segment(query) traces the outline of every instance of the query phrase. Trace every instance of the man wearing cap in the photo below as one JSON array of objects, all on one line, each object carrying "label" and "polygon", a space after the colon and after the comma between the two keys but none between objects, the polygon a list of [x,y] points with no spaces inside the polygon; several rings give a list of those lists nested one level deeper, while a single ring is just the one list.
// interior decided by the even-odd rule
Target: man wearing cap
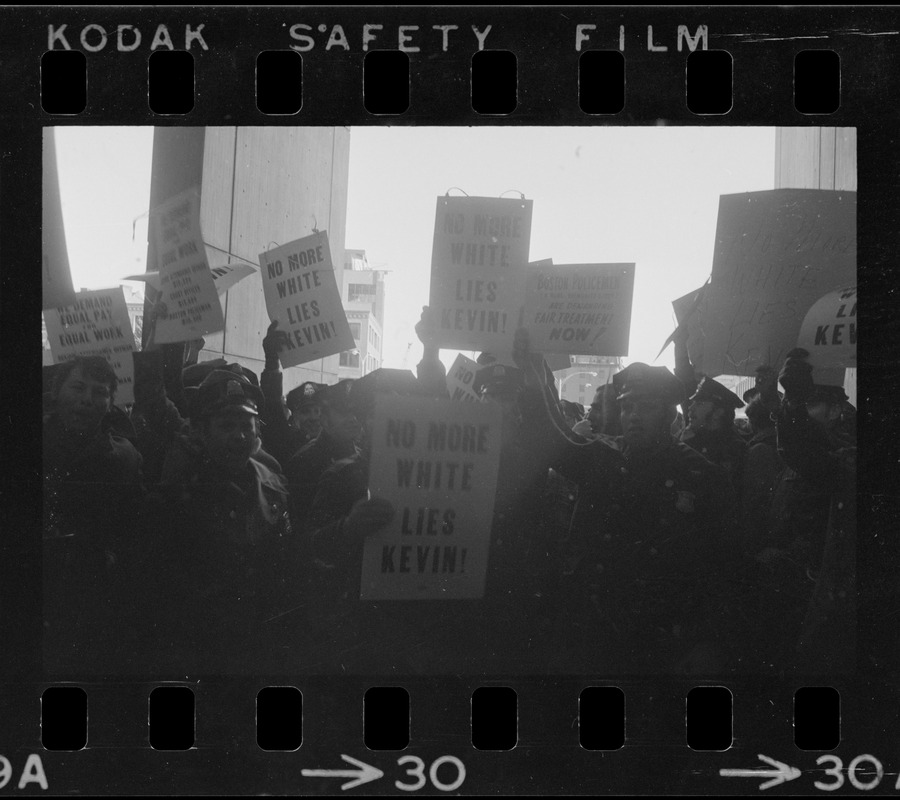
[{"label": "man wearing cap", "polygon": [[681,441],[690,446],[710,461],[724,468],[736,490],[741,487],[741,478],[746,448],[744,441],[735,428],[735,410],[744,405],[738,396],[710,377],[704,376],[700,381],[696,391],[690,398],[688,427],[681,434]]},{"label": "man wearing cap", "polygon": [[[498,404],[502,410],[501,449],[484,600],[470,617],[472,656],[486,669],[509,672],[544,670],[553,656],[551,638],[548,633],[560,610],[554,605],[559,596],[563,554],[561,544],[568,532],[578,495],[578,487],[550,468],[553,452],[525,430],[525,420],[534,416],[529,407],[543,402],[540,394],[526,386],[523,370],[492,361],[476,371],[473,387],[483,401]],[[544,388],[554,395],[549,399],[560,427],[570,428],[555,394],[551,372]]]},{"label": "man wearing cap", "polygon": [[321,409],[320,423],[322,428],[316,437],[293,454],[284,467],[290,490],[292,519],[297,530],[305,530],[307,518],[321,478],[327,469],[340,460],[352,457],[358,452],[357,443],[361,433],[360,421],[350,399],[350,394],[355,381],[347,379],[329,386],[316,393]]},{"label": "man wearing cap", "polygon": [[283,397],[283,378],[278,354],[286,345],[287,333],[278,329],[278,320],[271,323],[263,340],[263,348],[265,356],[265,367],[261,375],[260,386],[265,399],[261,420],[263,424],[262,436],[264,445],[286,470],[288,462],[301,448],[313,440],[321,431],[320,417],[321,409],[319,393],[326,385],[307,381],[290,391],[285,401]]},{"label": "man wearing cap", "polygon": [[107,666],[125,624],[121,604],[124,575],[133,559],[134,531],[143,497],[140,454],[128,440],[106,429],[118,383],[114,370],[102,356],[80,357],[56,366],[49,398],[50,413],[43,422],[43,524],[45,651],[49,668],[63,667],[70,670],[90,664],[92,658]]},{"label": "man wearing cap", "polygon": [[842,435],[838,424],[847,399],[842,387],[814,384],[807,351],[798,348],[789,352],[778,379],[784,389],[784,399],[776,423],[779,454],[787,466],[775,485],[771,518],[772,541],[763,556],[768,578],[763,606],[778,623],[777,634],[769,642],[772,660],[781,659],[794,666],[815,672],[853,668],[854,660],[855,615],[856,443]]},{"label": "man wearing cap", "polygon": [[260,653],[261,636],[271,630],[262,623],[290,605],[302,578],[299,569],[300,554],[289,525],[287,488],[282,476],[255,458],[260,448],[258,417],[263,398],[260,390],[249,381],[238,364],[209,372],[198,388],[191,407],[192,439],[180,443],[194,452],[192,460],[178,459],[175,473],[164,468],[161,489],[152,508],[147,557],[153,568],[156,592],[148,614],[155,627],[149,642],[164,658],[199,669],[228,670],[243,662],[241,658]]},{"label": "man wearing cap", "polygon": [[[376,399],[378,395],[426,394],[426,390],[409,370],[379,368],[348,385],[347,407],[360,426],[359,448],[350,456],[332,463],[320,478],[307,520],[307,530],[320,571],[310,596],[312,618],[317,616],[325,650],[314,656],[321,662],[333,664],[337,658],[344,669],[348,663],[361,670],[379,670],[392,667],[416,671],[418,666],[406,661],[406,653],[422,649],[420,629],[424,610],[420,604],[364,604],[359,601],[360,574],[365,537],[378,532],[392,521],[396,512],[391,503],[383,498],[368,496],[369,458]],[[430,608],[425,616],[434,618]]]},{"label": "man wearing cap", "polygon": [[[729,537],[734,535],[735,499],[724,471],[672,437],[670,430],[684,396],[683,385],[667,369],[634,362],[612,378],[620,408],[621,437],[602,437],[583,446],[567,440],[555,468],[580,485],[579,503],[573,527],[573,549],[560,644],[571,663],[581,668],[633,672],[716,672],[723,669],[734,639],[731,630],[737,617],[735,572],[729,552]],[[530,382],[539,377],[528,351],[527,331],[517,332],[517,360],[526,370]],[[547,415],[542,423],[536,418],[528,431],[549,431]]]}]

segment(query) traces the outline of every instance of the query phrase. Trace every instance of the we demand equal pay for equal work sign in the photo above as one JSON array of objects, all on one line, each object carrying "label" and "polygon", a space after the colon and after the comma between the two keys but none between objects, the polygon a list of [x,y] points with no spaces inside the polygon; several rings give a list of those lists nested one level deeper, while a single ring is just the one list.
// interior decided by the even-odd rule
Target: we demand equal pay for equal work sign
[{"label": "we demand equal pay for equal work sign", "polygon": [[260,254],[260,272],[269,319],[278,321],[280,330],[287,333],[287,346],[278,354],[284,369],[354,348],[355,344],[341,301],[334,271],[327,233],[322,231]]},{"label": "we demand equal pay for equal work sign", "polygon": [[396,512],[390,525],[365,540],[360,599],[434,599],[481,598],[484,592],[495,494],[500,455],[501,411],[495,404],[465,403],[418,397],[399,397],[395,395],[378,397],[376,404],[369,478],[369,495],[390,501]]},{"label": "we demand equal pay for equal work sign", "polygon": [[133,352],[136,346],[122,286],[109,289],[82,291],[76,294],[74,303],[44,311],[48,339],[55,364],[71,360],[78,356],[101,356],[108,361],[116,373],[118,384],[115,400],[119,406],[133,402]]}]

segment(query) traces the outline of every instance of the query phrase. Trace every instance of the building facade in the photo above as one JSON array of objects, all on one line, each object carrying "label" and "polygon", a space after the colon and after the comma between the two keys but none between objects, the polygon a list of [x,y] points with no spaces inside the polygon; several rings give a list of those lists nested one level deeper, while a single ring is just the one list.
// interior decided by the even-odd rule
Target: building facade
[{"label": "building facade", "polygon": [[338,361],[338,379],[358,378],[379,368],[382,363],[384,320],[384,272],[370,268],[364,250],[345,249],[343,274],[344,278],[341,295],[344,308],[356,345],[353,349],[340,353]]},{"label": "building facade", "polygon": [[[199,185],[201,198],[201,228],[212,268],[239,259],[258,266],[259,254],[279,244],[283,245],[319,230],[327,232],[338,286],[342,285],[349,165],[350,131],[345,127],[228,127],[195,128],[157,127],[154,134],[150,208],[183,191]],[[200,361],[221,358],[244,365],[259,375],[264,366],[262,340],[270,323],[260,279],[251,275],[220,296],[225,322],[224,331],[206,336]],[[338,354],[287,369],[284,373],[284,393],[306,381],[334,384],[339,378]],[[156,263],[151,242],[147,268]]]}]

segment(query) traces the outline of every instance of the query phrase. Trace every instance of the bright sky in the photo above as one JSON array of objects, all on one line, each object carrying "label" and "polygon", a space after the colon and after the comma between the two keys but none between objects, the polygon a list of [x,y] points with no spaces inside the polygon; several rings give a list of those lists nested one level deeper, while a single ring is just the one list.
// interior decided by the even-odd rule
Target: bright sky
[{"label": "bright sky", "polygon": [[[346,247],[365,249],[371,267],[390,271],[386,278],[384,366],[414,366],[422,351],[412,330],[427,299],[436,198],[455,186],[470,195],[496,196],[513,189],[533,201],[530,260],[552,258],[555,264],[635,262],[636,270],[629,353],[625,361],[652,361],[675,324],[670,301],[702,285],[711,271],[719,195],[774,188],[774,128],[658,127],[510,127],[470,128],[384,127],[352,128]],[[116,284],[127,275],[144,271],[152,128],[56,128],[61,194],[70,264],[75,288],[100,288]],[[656,363],[672,366],[671,346]]]}]

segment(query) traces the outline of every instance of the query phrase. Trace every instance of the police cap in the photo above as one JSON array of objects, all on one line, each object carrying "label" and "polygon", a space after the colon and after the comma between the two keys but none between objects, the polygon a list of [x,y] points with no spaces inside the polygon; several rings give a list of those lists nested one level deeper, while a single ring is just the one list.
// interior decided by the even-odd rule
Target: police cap
[{"label": "police cap", "polygon": [[814,403],[823,402],[835,405],[844,405],[849,399],[842,386],[818,384],[814,384],[812,391],[806,403]]},{"label": "police cap", "polygon": [[735,393],[729,390],[722,384],[705,375],[701,380],[696,391],[689,399],[693,402],[703,402],[708,401],[719,407],[730,409],[737,409],[743,407],[744,403]]},{"label": "police cap", "polygon": [[360,414],[366,414],[374,405],[376,396],[380,393],[390,393],[402,395],[410,395],[421,394],[420,387],[413,373],[409,370],[386,368],[379,368],[356,380],[350,392],[349,398],[352,409]]},{"label": "police cap", "polygon": [[349,399],[351,389],[356,380],[352,379],[344,379],[335,384],[325,386],[318,394],[319,401],[324,409],[333,410],[349,414],[352,410]]},{"label": "police cap", "polygon": [[237,409],[255,415],[259,415],[259,408],[263,401],[262,393],[246,376],[241,366],[237,364],[230,364],[223,368],[211,371],[203,380],[197,390],[193,400],[192,416],[199,417],[209,416],[226,409]]},{"label": "police cap", "polygon": [[313,382],[306,382],[287,393],[286,402],[289,409],[301,409],[321,404],[321,393],[327,385]]},{"label": "police cap", "polygon": [[680,380],[665,367],[652,367],[639,361],[629,365],[619,372],[613,375],[612,381],[617,401],[630,397],[648,397],[657,398],[668,404],[676,405],[684,403],[685,397],[684,387]]},{"label": "police cap", "polygon": [[490,363],[477,370],[473,382],[473,390],[480,395],[486,391],[495,392],[516,392],[524,387],[524,374],[521,369],[498,363]]}]

